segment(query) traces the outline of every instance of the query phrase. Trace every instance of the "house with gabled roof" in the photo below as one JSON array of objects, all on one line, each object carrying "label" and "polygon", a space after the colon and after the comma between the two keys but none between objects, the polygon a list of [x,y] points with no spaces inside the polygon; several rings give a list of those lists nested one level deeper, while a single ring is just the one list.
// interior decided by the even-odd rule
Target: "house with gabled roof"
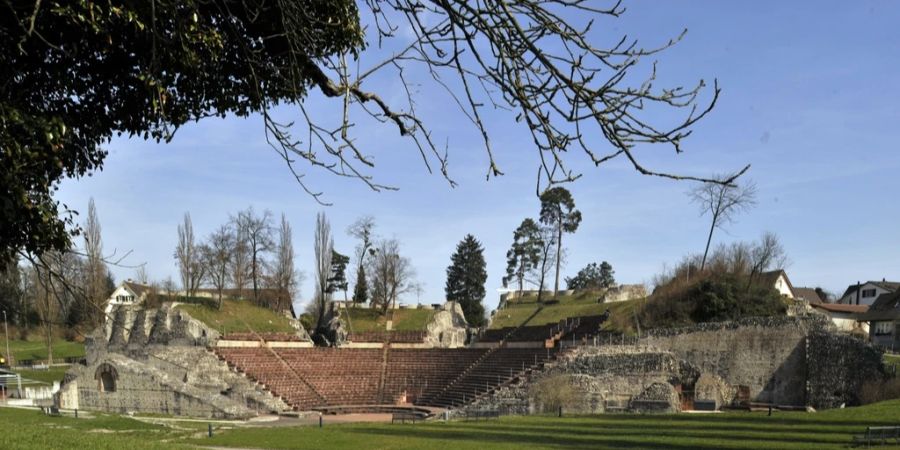
[{"label": "house with gabled roof", "polygon": [[793,290],[796,299],[805,301],[808,305],[819,305],[825,303],[825,299],[822,298],[819,293],[815,288],[801,287],[794,287]]},{"label": "house with gabled roof", "polygon": [[858,315],[857,320],[869,322],[869,336],[874,344],[887,348],[893,349],[900,348],[900,289],[894,292],[881,294],[872,304],[866,312]]},{"label": "house with gabled roof", "polygon": [[868,281],[864,283],[858,282],[854,285],[849,286],[842,296],[836,303],[843,304],[866,305],[871,305],[882,295],[897,292],[900,288],[900,282],[894,281],[887,281],[883,279],[880,281]]},{"label": "house with gabled roof", "polygon": [[146,299],[147,295],[153,291],[153,287],[145,285],[128,280],[120,284],[107,299],[105,310],[107,317],[115,305],[138,305],[143,303]]},{"label": "house with gabled roof", "polygon": [[865,305],[835,304],[829,303],[810,304],[812,311],[828,316],[838,329],[847,332],[858,330],[864,333],[869,333],[869,326],[867,322],[859,320],[860,315],[865,313],[869,310],[869,306]]},{"label": "house with gabled roof", "polygon": [[792,299],[796,297],[793,287],[786,273],[783,269],[782,269],[760,273],[758,279],[761,284],[771,286],[783,296]]}]

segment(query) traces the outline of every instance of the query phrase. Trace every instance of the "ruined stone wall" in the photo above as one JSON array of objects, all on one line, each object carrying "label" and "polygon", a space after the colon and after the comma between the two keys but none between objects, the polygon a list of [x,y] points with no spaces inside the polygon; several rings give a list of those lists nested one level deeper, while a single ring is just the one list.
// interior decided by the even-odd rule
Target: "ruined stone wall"
[{"label": "ruined stone wall", "polygon": [[[117,307],[112,312],[113,319],[86,339],[86,365],[75,365],[66,373],[66,380],[57,397],[59,407],[118,412],[133,412],[221,418],[247,418],[262,412],[275,412],[288,409],[287,405],[241,374],[231,371],[225,362],[219,360],[206,346],[214,343],[219,334],[183,312],[167,305],[159,309],[146,309],[130,306]],[[113,373],[115,390],[102,386],[100,377],[103,372]]]},{"label": "ruined stone wall", "polygon": [[541,409],[534,396],[534,387],[549,377],[573,385],[578,393],[572,412],[592,413],[604,411],[604,406],[614,405],[628,411],[657,411],[660,406],[670,405],[666,410],[674,411],[681,407],[677,390],[693,391],[693,400],[714,401],[717,408],[733,404],[742,385],[749,389],[750,401],[823,408],[858,404],[859,389],[866,380],[879,380],[884,376],[880,351],[859,339],[837,332],[826,317],[814,315],[803,317],[756,318],[724,323],[708,323],[677,329],[652,330],[639,340],[637,346],[575,347],[558,360],[514,385],[505,387],[471,405],[471,409],[497,409],[516,414],[526,414]]},{"label": "ruined stone wall", "polygon": [[467,410],[493,409],[512,414],[527,414],[546,410],[542,400],[547,394],[542,391],[556,387],[564,391],[571,389],[574,393],[564,407],[566,412],[584,414],[605,412],[608,406],[616,411],[663,412],[678,412],[680,405],[675,386],[685,383],[693,383],[699,375],[695,369],[685,364],[669,352],[633,346],[614,346],[594,347],[588,346],[574,348],[540,371],[531,374],[516,384],[504,387],[470,405]]},{"label": "ruined stone wall", "polygon": [[467,338],[467,333],[468,325],[460,304],[456,302],[446,302],[434,315],[426,326],[426,335],[424,340],[426,344],[436,348],[456,348],[465,346]]},{"label": "ruined stone wall", "polygon": [[816,332],[810,335],[807,348],[808,382],[808,402],[818,408],[832,408],[842,405],[860,405],[859,392],[864,382],[877,382],[885,376],[882,360],[882,351],[848,334],[839,333]]},{"label": "ruined stone wall", "polygon": [[679,329],[653,330],[639,341],[643,344],[669,351],[695,366],[702,372],[716,374],[732,386],[749,386],[751,400],[754,401],[793,405],[805,405],[807,372],[806,337],[813,330],[824,329],[826,322],[815,318],[804,319],[789,317],[761,318],[719,323],[706,323]]}]

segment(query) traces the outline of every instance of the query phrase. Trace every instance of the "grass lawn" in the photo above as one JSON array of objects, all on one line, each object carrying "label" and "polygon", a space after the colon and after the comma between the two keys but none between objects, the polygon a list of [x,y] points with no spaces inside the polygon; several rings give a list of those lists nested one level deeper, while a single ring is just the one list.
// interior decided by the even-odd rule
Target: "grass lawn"
[{"label": "grass lawn", "polygon": [[20,374],[23,379],[33,380],[49,384],[51,384],[55,381],[61,382],[63,379],[66,371],[68,370],[69,366],[53,366],[45,370],[17,370],[16,372]]},{"label": "grass lawn", "polygon": [[[9,340],[10,351],[17,361],[30,360],[46,360],[48,355],[47,349],[46,340],[40,337],[37,333],[33,333],[28,340]],[[60,338],[53,338],[52,343],[53,353],[54,359],[60,359],[68,357],[83,357],[85,352],[83,343],[66,341]],[[5,352],[5,341],[0,344],[0,351]]]},{"label": "grass lawn", "polygon": [[[610,309],[612,315],[611,326],[619,331],[627,331],[631,329],[631,322],[632,310],[639,300],[598,304],[596,301],[599,293],[587,291],[564,296],[560,296],[558,304],[545,305],[542,311],[529,322],[529,325],[538,325],[557,322],[568,317],[595,315],[602,314],[606,309]],[[512,301],[504,308],[496,312],[491,324],[490,328],[499,328],[519,325],[540,306],[536,302],[536,297],[525,297],[525,298]]]},{"label": "grass lawn", "polygon": [[252,331],[263,332],[294,332],[295,330],[290,324],[289,319],[269,309],[256,306],[245,300],[236,300],[224,299],[221,310],[201,304],[179,304],[178,308],[188,313],[194,318],[223,333]]},{"label": "grass lawn", "polygon": [[[393,319],[392,330],[399,331],[413,331],[424,330],[426,325],[433,316],[436,311],[431,309],[416,309],[398,309],[393,311]],[[380,315],[377,310],[366,308],[350,308],[343,311],[349,312],[353,332],[375,331],[385,331],[385,317]]]},{"label": "grass lawn", "polygon": [[717,414],[613,415],[558,417],[547,416],[505,417],[498,421],[476,422],[429,422],[417,424],[351,424],[329,425],[327,415],[324,427],[238,427],[214,424],[214,438],[205,438],[205,423],[179,423],[174,427],[151,425],[125,417],[100,415],[92,419],[50,418],[33,411],[0,408],[0,423],[4,424],[0,437],[0,448],[20,449],[43,448],[172,448],[181,445],[291,449],[420,449],[441,448],[464,449],[660,448],[671,449],[781,449],[785,448],[812,449],[847,448],[855,434],[863,433],[866,426],[893,425],[900,423],[900,399],[857,408],[837,409],[815,413],[793,412],[775,412],[770,418],[764,413],[737,412]]},{"label": "grass lawn", "polygon": [[176,429],[144,423],[122,416],[94,414],[95,418],[49,417],[37,411],[11,408],[0,408],[0,423],[4,424],[0,430],[0,448],[7,449],[150,449],[187,448],[187,446],[164,441],[184,437],[189,438],[202,430],[196,427],[192,429]]}]

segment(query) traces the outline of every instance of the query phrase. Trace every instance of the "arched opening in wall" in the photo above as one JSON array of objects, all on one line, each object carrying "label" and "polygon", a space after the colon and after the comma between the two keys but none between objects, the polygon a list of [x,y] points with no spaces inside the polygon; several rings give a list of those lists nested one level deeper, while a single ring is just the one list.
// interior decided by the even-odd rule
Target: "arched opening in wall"
[{"label": "arched opening in wall", "polygon": [[102,392],[116,392],[116,385],[118,377],[115,367],[107,363],[102,363],[97,369],[95,373],[95,378],[98,382],[98,390]]}]

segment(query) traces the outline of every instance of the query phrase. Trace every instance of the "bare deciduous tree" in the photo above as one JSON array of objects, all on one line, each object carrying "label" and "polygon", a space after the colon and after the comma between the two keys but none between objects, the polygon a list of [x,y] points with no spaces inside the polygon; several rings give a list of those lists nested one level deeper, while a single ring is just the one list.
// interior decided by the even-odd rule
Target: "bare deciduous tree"
[{"label": "bare deciduous tree", "polygon": [[250,271],[250,255],[249,246],[246,239],[246,234],[241,228],[236,218],[232,218],[230,224],[230,230],[232,234],[232,240],[234,244],[232,251],[232,255],[229,262],[229,269],[232,285],[237,292],[238,297],[243,298],[245,289],[247,285]]},{"label": "bare deciduous tree", "polygon": [[400,256],[400,243],[395,239],[382,239],[375,246],[376,252],[369,262],[370,281],[372,285],[371,293],[373,305],[380,310],[383,316],[390,308],[395,307],[399,296],[412,288],[414,273],[408,258]]},{"label": "bare deciduous tree", "polygon": [[765,232],[752,250],[751,255],[751,270],[749,275],[748,288],[752,284],[754,277],[766,271],[773,269],[783,269],[787,262],[787,256],[784,248],[776,234],[772,232]]},{"label": "bare deciduous tree", "polygon": [[315,296],[313,300],[313,311],[316,318],[316,328],[317,332],[325,327],[324,317],[330,298],[327,287],[331,272],[333,248],[333,241],[331,234],[330,225],[324,213],[317,213],[314,241],[315,267]]},{"label": "bare deciduous tree", "polygon": [[183,288],[187,297],[194,297],[199,286],[204,276],[204,267],[202,263],[199,247],[195,242],[191,218],[189,213],[185,213],[183,223],[178,226],[178,240],[174,256],[178,265]]},{"label": "bare deciduous tree", "polygon": [[141,284],[145,285],[149,285],[150,281],[150,277],[147,269],[145,264],[141,264],[136,268],[134,273],[135,281]]},{"label": "bare deciduous tree", "polygon": [[229,264],[232,257],[234,245],[233,234],[227,225],[223,225],[209,236],[206,242],[202,247],[202,256],[206,274],[208,279],[217,291],[218,307],[221,310],[223,298],[223,292],[225,288],[230,280],[229,273]]},{"label": "bare deciduous tree", "polygon": [[[439,146],[423,115],[416,109],[416,92],[444,92],[480,139],[487,156],[487,177],[503,175],[491,144],[492,133],[483,118],[485,108],[508,110],[527,128],[539,157],[538,186],[573,181],[582,175],[569,169],[572,150],[578,150],[596,166],[621,157],[640,174],[669,178],[731,183],[735,178],[720,180],[657,171],[641,163],[641,147],[659,143],[681,154],[683,140],[690,135],[692,127],[712,110],[720,92],[717,82],[703,99],[707,84],[702,79],[692,87],[658,87],[655,57],[680,41],[686,32],[656,46],[646,47],[627,36],[614,39],[611,45],[598,45],[593,30],[598,23],[617,18],[626,11],[619,0],[598,5],[580,0],[449,1],[421,2],[413,0],[366,0],[378,45],[367,48],[365,52],[342,52],[314,61],[303,55],[296,55],[303,71],[324,96],[342,102],[342,112],[329,118],[314,114],[299,102],[300,132],[309,138],[301,141],[293,137],[290,126],[276,121],[265,109],[263,113],[268,142],[286,163],[304,189],[318,200],[321,194],[310,189],[295,164],[298,159],[341,176],[359,178],[373,190],[394,189],[378,183],[367,171],[376,165],[353,134],[362,115],[395,127],[416,148],[430,172],[434,165],[453,186],[447,167],[447,149]],[[406,95],[387,99],[364,87],[380,75],[400,81]],[[681,119],[664,124],[650,111],[685,109]],[[416,69],[421,71],[432,86],[417,89]],[[298,41],[293,50],[303,48]]]},{"label": "bare deciduous tree", "polygon": [[82,308],[87,316],[88,323],[95,326],[103,321],[103,305],[108,294],[106,286],[106,275],[108,270],[104,262],[102,245],[101,228],[94,200],[90,198],[88,208],[88,213],[84,227],[85,254],[86,258],[85,277],[85,298],[86,303]]},{"label": "bare deciduous tree", "polygon": [[553,256],[554,252],[558,253],[560,263],[564,262],[565,256],[564,252],[557,252],[558,242],[557,241],[557,230],[551,226],[539,226],[539,237],[534,244],[539,245],[539,261],[530,267],[528,281],[538,287],[538,294],[537,301],[542,302],[546,278],[554,266],[554,260]]},{"label": "bare deciduous tree", "polygon": [[694,203],[699,204],[701,215],[710,214],[712,219],[705,248],[701,262],[700,271],[704,270],[714,230],[733,222],[737,213],[747,210],[756,204],[756,186],[751,180],[741,185],[727,181],[736,179],[734,174],[726,176],[715,176],[719,183],[709,182],[698,185],[688,193]]},{"label": "bare deciduous tree", "polygon": [[259,292],[261,285],[265,263],[265,255],[273,250],[275,245],[272,234],[273,230],[271,224],[271,212],[267,210],[263,211],[262,215],[257,215],[251,206],[247,210],[239,212],[237,216],[232,219],[246,246],[249,281],[253,289],[253,299],[256,304],[260,304]]},{"label": "bare deciduous tree", "polygon": [[275,303],[269,307],[280,312],[290,308],[293,313],[293,307],[292,302],[297,292],[298,282],[298,276],[294,261],[294,250],[292,240],[292,229],[284,214],[282,214],[280,226],[278,230],[278,241],[276,247],[276,257],[272,264],[272,268],[271,279],[273,286],[277,292]]},{"label": "bare deciduous tree", "polygon": [[371,256],[374,252],[373,245],[375,222],[373,216],[362,216],[347,229],[347,233],[351,236],[359,240],[359,244],[355,248],[356,269],[353,299],[355,303],[365,303],[368,299],[368,283],[365,270],[367,258]]}]

